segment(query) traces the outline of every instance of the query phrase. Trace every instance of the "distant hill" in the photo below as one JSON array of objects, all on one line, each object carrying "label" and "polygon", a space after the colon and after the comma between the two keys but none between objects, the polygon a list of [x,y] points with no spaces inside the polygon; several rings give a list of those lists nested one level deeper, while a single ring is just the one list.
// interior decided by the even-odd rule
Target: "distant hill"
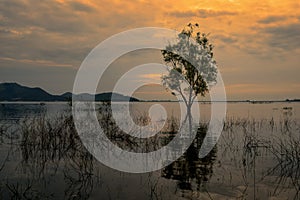
[{"label": "distant hill", "polygon": [[[96,94],[95,97],[95,101],[111,101],[111,99],[114,101],[139,101],[139,99],[132,97],[125,96],[121,94],[108,92],[109,93],[104,93]],[[91,99],[92,95],[90,94],[84,93],[86,94],[75,95],[77,99]],[[72,97],[72,93],[68,92],[63,94],[60,96],[65,98],[63,99],[70,99]],[[113,95],[113,99],[112,98]]]},{"label": "distant hill", "polygon": [[[61,95],[53,95],[38,87],[34,87],[34,88],[23,86],[17,83],[0,83],[0,101],[67,101],[72,97],[72,93],[68,92],[65,93]],[[113,101],[139,101],[138,99],[131,97],[125,96],[120,94],[114,93],[113,97],[114,95]],[[110,92],[108,93],[95,94],[95,100],[98,101],[110,101],[113,93]],[[93,96],[90,94],[79,94],[81,95],[76,95],[76,97],[87,97]]]}]

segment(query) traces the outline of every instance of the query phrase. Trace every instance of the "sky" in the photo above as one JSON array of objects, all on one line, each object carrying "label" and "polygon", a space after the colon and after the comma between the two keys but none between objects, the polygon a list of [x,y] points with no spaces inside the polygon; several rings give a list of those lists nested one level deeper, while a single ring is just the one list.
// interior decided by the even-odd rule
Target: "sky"
[{"label": "sky", "polygon": [[[107,38],[120,32],[139,27],[161,27],[173,29],[180,31],[188,22],[199,23],[202,32],[210,33],[210,38],[215,47],[214,54],[226,88],[227,99],[234,100],[254,99],[261,100],[293,99],[300,98],[300,2],[293,0],[267,0],[263,1],[253,0],[187,0],[183,1],[157,0],[148,1],[140,0],[121,1],[117,0],[51,0],[47,1],[25,0],[0,0],[0,82],[16,82],[29,86],[38,86],[53,94],[61,94],[68,91],[72,91],[74,79],[81,64],[84,59],[94,47]],[[150,50],[130,53],[115,61],[106,72],[106,76],[99,81],[99,92],[110,91],[115,83],[123,73],[136,65],[149,62],[159,62],[161,58],[158,51]],[[162,99],[171,97],[162,87],[148,85],[136,91],[135,95],[140,98],[151,99],[151,98]],[[160,78],[157,74],[153,73],[142,77],[135,77],[142,79]]]}]

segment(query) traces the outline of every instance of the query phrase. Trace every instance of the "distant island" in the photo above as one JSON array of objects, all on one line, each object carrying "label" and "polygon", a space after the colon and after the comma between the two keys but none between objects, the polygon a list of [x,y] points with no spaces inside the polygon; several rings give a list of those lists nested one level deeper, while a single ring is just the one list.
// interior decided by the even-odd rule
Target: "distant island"
[{"label": "distant island", "polygon": [[[59,102],[67,101],[71,101],[72,97],[73,96],[71,92],[67,92],[61,95],[53,95],[38,87],[29,87],[21,85],[17,83],[0,83],[0,102],[4,102],[6,101],[11,102],[18,101],[22,101],[42,102],[61,101]],[[178,100],[145,100],[127,96],[121,94],[109,92],[97,94],[95,96],[95,101],[105,101],[126,102],[130,101],[133,102],[178,102]],[[214,101],[217,102],[238,103],[242,102],[254,104],[258,104],[280,102],[300,102],[300,99],[287,99],[283,100],[236,100],[218,101]],[[78,99],[90,99],[95,95],[84,93],[86,94],[73,95]],[[211,101],[197,101],[204,103],[211,103]],[[112,98],[113,95],[113,100]]]},{"label": "distant island", "polygon": [[[38,87],[31,87],[23,86],[17,83],[0,83],[0,101],[34,101],[41,102],[46,101],[44,102],[57,101],[68,101],[72,98],[72,94],[71,92],[67,92],[61,95],[53,95]],[[134,101],[139,101],[139,99],[132,97],[125,96],[121,94],[109,92],[105,93],[95,94],[95,101]],[[85,97],[93,95],[91,94],[84,94],[80,95],[74,95],[77,97]],[[112,96],[113,96],[113,100],[112,100]]]}]

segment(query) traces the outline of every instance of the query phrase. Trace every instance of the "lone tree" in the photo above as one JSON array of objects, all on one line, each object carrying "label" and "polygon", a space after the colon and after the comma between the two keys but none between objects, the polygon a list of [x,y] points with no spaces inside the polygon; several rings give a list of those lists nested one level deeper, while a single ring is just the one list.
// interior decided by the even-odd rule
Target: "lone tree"
[{"label": "lone tree", "polygon": [[172,94],[176,96],[180,95],[186,105],[190,128],[192,124],[191,108],[195,99],[198,95],[205,96],[208,92],[208,85],[212,85],[216,83],[217,73],[217,67],[216,62],[213,57],[213,45],[210,43],[208,38],[209,34],[201,33],[199,30],[199,26],[197,23],[193,24],[189,23],[177,36],[177,41],[172,44],[170,43],[162,52],[163,59],[166,64],[171,67],[168,74],[162,77],[162,82],[165,87],[173,91]]}]

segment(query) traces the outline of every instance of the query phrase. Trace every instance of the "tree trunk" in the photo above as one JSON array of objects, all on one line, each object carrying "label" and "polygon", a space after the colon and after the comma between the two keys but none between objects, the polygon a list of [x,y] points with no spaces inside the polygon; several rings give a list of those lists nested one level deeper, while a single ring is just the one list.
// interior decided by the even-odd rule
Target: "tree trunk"
[{"label": "tree trunk", "polygon": [[189,91],[188,103],[187,110],[188,119],[189,127],[189,137],[191,140],[192,132],[192,117],[191,108],[193,103],[192,99],[192,95],[193,91],[191,87],[190,86]]},{"label": "tree trunk", "polygon": [[192,117],[191,108],[192,104],[189,104],[187,108],[187,113],[188,121],[189,125],[188,123],[189,131],[188,129],[189,133],[188,131],[189,137],[190,138],[191,138],[192,132]]}]

